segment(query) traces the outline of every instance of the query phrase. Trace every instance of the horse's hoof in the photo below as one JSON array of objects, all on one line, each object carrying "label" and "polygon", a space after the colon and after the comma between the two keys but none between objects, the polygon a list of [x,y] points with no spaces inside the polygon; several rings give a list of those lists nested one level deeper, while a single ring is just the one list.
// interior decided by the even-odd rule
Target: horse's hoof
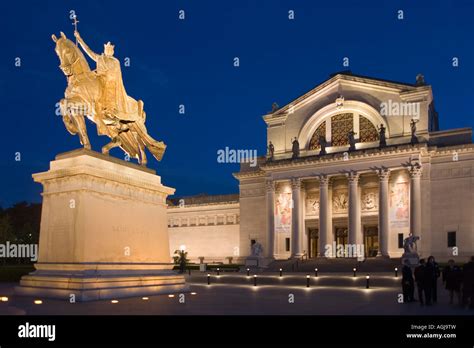
[{"label": "horse's hoof", "polygon": [[84,148],[88,150],[91,150],[91,145],[90,144],[86,144],[85,146],[84,144]]}]

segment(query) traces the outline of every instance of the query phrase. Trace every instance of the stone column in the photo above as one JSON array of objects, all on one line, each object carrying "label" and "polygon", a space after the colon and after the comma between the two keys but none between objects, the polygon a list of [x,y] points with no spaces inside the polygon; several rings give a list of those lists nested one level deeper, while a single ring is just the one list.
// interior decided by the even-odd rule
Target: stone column
[{"label": "stone column", "polygon": [[267,206],[267,227],[268,225],[267,234],[267,242],[265,256],[269,258],[274,258],[274,202],[275,188],[275,184],[273,180],[266,180]]},{"label": "stone column", "polygon": [[348,230],[349,234],[348,243],[353,245],[356,244],[362,244],[361,218],[360,211],[360,200],[358,187],[359,173],[352,171],[347,174],[348,180],[349,204],[349,223]]},{"label": "stone column", "polygon": [[421,187],[420,183],[421,179],[422,169],[420,165],[413,165],[409,171],[410,175],[410,232],[415,236],[420,236],[421,232]]},{"label": "stone column", "polygon": [[303,255],[305,251],[307,254],[308,252],[308,248],[307,244],[308,244],[306,232],[305,215],[306,192],[305,182],[302,182],[301,184],[300,209],[300,235],[299,233],[300,239],[300,249]]},{"label": "stone column", "polygon": [[[325,256],[325,248],[327,244],[329,244],[332,239],[331,237],[332,229],[332,219],[330,205],[332,203],[330,200],[329,194],[330,178],[326,175],[319,175],[320,184],[320,188],[319,195],[320,193],[319,206],[319,249],[318,256]],[[332,255],[328,257],[335,256],[336,255]]]},{"label": "stone column", "polygon": [[301,178],[294,178],[291,180],[292,194],[292,198],[293,206],[292,210],[291,247],[291,256],[294,258],[298,258],[302,256],[301,247],[301,233],[300,229],[301,225],[300,216],[301,190]]},{"label": "stone column", "polygon": [[377,256],[388,256],[389,230],[389,184],[390,169],[381,169],[377,171],[379,178],[379,205],[378,228],[379,248]]}]

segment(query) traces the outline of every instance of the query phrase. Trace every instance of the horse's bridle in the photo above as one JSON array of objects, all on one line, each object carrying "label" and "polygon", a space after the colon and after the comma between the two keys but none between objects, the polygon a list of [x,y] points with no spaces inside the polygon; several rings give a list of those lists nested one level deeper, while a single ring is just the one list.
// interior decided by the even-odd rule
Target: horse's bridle
[{"label": "horse's bridle", "polygon": [[[79,57],[77,57],[74,62],[71,63],[67,65],[60,64],[60,68],[65,74],[68,77],[72,76],[74,74],[67,74],[66,71],[73,71],[72,70],[75,64],[79,61]],[[65,69],[66,69],[68,70],[65,71]]]}]

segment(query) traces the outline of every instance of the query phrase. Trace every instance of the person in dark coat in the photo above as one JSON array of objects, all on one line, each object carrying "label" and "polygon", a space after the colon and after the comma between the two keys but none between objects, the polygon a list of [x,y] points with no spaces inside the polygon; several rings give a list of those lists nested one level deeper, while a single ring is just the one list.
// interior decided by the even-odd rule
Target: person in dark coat
[{"label": "person in dark coat", "polygon": [[414,273],[415,281],[417,286],[418,298],[420,302],[420,305],[424,305],[423,294],[425,291],[424,286],[425,280],[424,282],[425,266],[425,261],[424,259],[420,259],[419,264],[420,265],[415,268]]},{"label": "person in dark coat", "polygon": [[465,306],[469,304],[469,309],[474,309],[474,256],[471,256],[470,261],[463,266],[463,296],[462,294],[463,305]]},{"label": "person in dark coat", "polygon": [[443,269],[442,276],[442,280],[445,285],[445,288],[449,291],[450,297],[450,304],[453,304],[453,298],[455,293],[458,300],[458,304],[461,304],[461,286],[463,274],[460,268],[456,266],[454,260],[448,260],[448,265]]},{"label": "person in dark coat", "polygon": [[404,302],[413,302],[414,300],[414,281],[412,271],[409,265],[409,261],[405,259],[402,269],[402,286]]},{"label": "person in dark coat", "polygon": [[435,260],[433,256],[429,256],[425,269],[425,274],[426,296],[426,305],[430,305],[437,302],[437,280],[440,276],[440,272],[439,267]]}]

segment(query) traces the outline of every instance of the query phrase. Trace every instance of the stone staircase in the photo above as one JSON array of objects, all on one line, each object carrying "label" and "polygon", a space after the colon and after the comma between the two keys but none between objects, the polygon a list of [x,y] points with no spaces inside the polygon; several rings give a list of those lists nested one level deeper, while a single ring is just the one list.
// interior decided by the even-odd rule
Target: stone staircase
[{"label": "stone staircase", "polygon": [[401,267],[400,259],[378,258],[368,258],[361,262],[358,262],[357,259],[347,258],[335,258],[331,259],[323,258],[314,258],[316,259],[302,260],[274,260],[265,270],[265,272],[278,272],[280,268],[285,272],[301,272],[312,273],[316,267],[321,272],[340,272],[351,273],[354,267],[358,269],[361,272],[394,272],[396,266],[401,274]]}]

